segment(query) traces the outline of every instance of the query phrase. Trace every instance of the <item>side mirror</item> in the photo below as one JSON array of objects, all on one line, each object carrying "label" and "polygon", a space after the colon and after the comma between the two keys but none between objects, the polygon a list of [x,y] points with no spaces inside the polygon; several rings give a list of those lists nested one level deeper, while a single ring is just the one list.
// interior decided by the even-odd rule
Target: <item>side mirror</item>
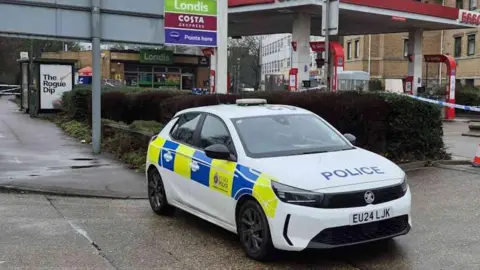
[{"label": "side mirror", "polygon": [[226,146],[222,144],[215,144],[205,148],[204,150],[207,156],[213,159],[225,160],[232,161],[236,161],[236,157],[230,153],[230,151],[227,146]]},{"label": "side mirror", "polygon": [[355,145],[356,141],[356,137],[353,135],[349,133],[345,133],[347,134],[344,134],[344,136],[351,144]]}]

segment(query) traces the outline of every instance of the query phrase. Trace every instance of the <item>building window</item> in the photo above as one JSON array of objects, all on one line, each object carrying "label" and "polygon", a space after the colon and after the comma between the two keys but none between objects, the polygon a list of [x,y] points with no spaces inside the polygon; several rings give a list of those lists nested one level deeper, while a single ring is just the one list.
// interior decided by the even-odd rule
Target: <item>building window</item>
[{"label": "building window", "polygon": [[404,39],[403,50],[403,56],[406,57],[407,57],[409,53],[408,50],[408,45],[409,39]]},{"label": "building window", "polygon": [[472,87],[474,87],[474,79],[466,79],[465,82],[465,86]]},{"label": "building window", "polygon": [[454,48],[454,57],[461,57],[462,47],[462,37],[455,37]]},{"label": "building window", "polygon": [[360,58],[360,42],[361,41],[357,40],[355,42],[355,58]]},{"label": "building window", "polygon": [[468,35],[468,52],[467,50],[468,56],[476,55],[475,54],[475,48],[476,44],[475,39],[475,34],[470,34],[472,35]]},{"label": "building window", "polygon": [[463,9],[463,0],[456,0],[456,8],[461,9]]},{"label": "building window", "polygon": [[469,9],[472,10],[476,10],[477,8],[477,0],[469,0]]},{"label": "building window", "polygon": [[352,51],[352,46],[351,42],[348,42],[347,45],[347,59],[351,59]]}]

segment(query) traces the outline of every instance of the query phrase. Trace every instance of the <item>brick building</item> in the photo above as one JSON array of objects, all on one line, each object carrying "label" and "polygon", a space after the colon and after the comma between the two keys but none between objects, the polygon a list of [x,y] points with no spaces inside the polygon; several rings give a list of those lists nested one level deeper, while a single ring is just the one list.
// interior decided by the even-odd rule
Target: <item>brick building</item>
[{"label": "brick building", "polygon": [[[387,34],[356,36],[349,36],[344,38],[344,46],[346,59],[345,66],[347,70],[363,70],[371,73],[371,77],[383,80],[386,79],[400,79],[407,76],[408,70],[407,45],[408,39],[408,33],[398,33],[394,34]],[[423,54],[446,54],[453,55],[457,61],[457,83],[468,85],[480,86],[480,32],[476,29],[462,29],[460,30],[430,31],[424,32],[423,50]],[[442,82],[445,83],[445,69],[444,64],[424,63],[423,74],[424,84],[433,85],[438,84],[439,80],[439,73],[442,73]],[[445,0],[445,5],[457,8],[476,11],[480,9],[480,0]],[[441,0],[422,1],[434,4],[442,4]]]}]

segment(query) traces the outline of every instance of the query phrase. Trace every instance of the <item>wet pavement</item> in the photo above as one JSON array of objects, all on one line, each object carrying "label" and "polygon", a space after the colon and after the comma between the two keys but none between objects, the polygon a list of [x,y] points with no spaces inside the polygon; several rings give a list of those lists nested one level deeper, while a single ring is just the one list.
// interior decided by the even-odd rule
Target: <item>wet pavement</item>
[{"label": "wet pavement", "polygon": [[462,136],[462,133],[465,133],[469,131],[468,122],[443,122],[444,136],[444,141],[447,147],[447,152],[451,153],[455,157],[464,159],[473,160],[476,153],[477,149],[480,144],[480,138],[474,137]]},{"label": "wet pavement", "polygon": [[242,251],[235,235],[179,210],[174,218],[160,217],[153,214],[146,200],[120,200],[76,198],[21,194],[0,194],[0,269],[30,268],[133,269],[480,269],[480,220],[478,188],[480,184],[480,175],[459,171],[436,168],[427,168],[408,172],[413,196],[413,228],[409,234],[387,242],[326,251],[315,251],[296,253],[282,253],[278,262],[262,264],[247,259]]},{"label": "wet pavement", "polygon": [[144,198],[146,187],[144,177],[140,174],[128,169],[122,164],[103,155],[95,156],[91,155],[91,146],[82,144],[76,140],[67,136],[53,124],[45,120],[31,118],[25,113],[18,111],[17,105],[5,98],[0,98],[0,187],[8,187],[55,192],[63,194],[68,193],[72,194],[115,197]]}]

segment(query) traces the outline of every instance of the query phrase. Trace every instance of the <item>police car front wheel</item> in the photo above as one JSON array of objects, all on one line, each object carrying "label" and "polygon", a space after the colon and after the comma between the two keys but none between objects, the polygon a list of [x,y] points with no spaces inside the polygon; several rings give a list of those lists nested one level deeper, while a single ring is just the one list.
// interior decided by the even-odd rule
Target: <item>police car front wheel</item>
[{"label": "police car front wheel", "polygon": [[166,194],[165,190],[161,176],[158,171],[159,170],[154,169],[150,169],[148,176],[148,196],[151,207],[154,212],[159,215],[172,215],[175,209],[170,205],[168,203]]},{"label": "police car front wheel", "polygon": [[237,216],[237,231],[240,238],[240,241],[245,251],[250,258],[260,261],[272,260],[276,252],[276,250],[273,245],[267,219],[261,206],[255,200],[247,200],[242,206]]}]

